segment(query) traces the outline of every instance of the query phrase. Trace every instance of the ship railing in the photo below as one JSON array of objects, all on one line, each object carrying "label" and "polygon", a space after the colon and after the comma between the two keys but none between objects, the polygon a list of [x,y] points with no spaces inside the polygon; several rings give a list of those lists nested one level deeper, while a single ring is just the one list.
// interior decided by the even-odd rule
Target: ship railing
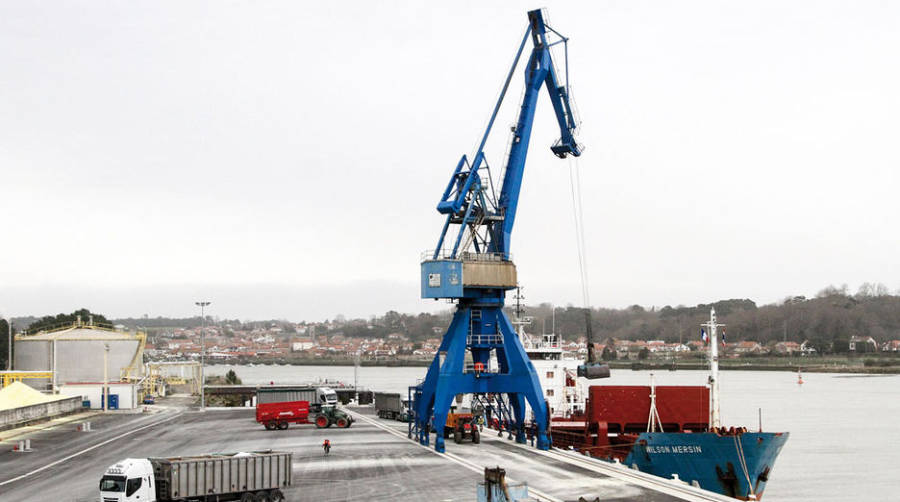
[{"label": "ship railing", "polygon": [[559,348],[559,343],[558,338],[556,334],[543,334],[542,337],[542,343],[543,347],[548,348]]}]

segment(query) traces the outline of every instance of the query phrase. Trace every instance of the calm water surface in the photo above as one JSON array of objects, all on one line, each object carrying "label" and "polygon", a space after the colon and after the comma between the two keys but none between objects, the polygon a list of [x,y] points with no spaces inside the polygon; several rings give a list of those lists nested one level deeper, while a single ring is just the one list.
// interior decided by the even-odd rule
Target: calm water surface
[{"label": "calm water surface", "polygon": [[[831,374],[805,374],[803,386],[797,384],[796,373],[726,371],[721,373],[721,408],[724,425],[742,425],[755,430],[758,426],[758,409],[762,409],[762,428],[767,431],[788,431],[791,435],[779,457],[763,499],[769,502],[828,501],[900,501],[900,376],[874,376]],[[336,366],[209,366],[207,375],[220,375],[233,368],[245,384],[283,384],[307,382],[323,379],[340,380],[352,386],[355,368]],[[406,388],[425,376],[425,368],[360,367],[358,375],[359,384],[371,389],[406,393]],[[656,372],[658,385],[703,385],[706,379],[705,371]],[[613,376],[602,383],[648,385],[650,371],[613,370]]]}]

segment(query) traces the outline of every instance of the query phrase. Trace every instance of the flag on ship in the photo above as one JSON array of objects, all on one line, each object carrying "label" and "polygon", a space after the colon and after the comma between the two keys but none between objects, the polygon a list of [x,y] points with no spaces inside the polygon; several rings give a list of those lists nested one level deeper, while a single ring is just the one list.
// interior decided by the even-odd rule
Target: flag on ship
[{"label": "flag on ship", "polygon": [[701,329],[701,338],[704,344],[708,343],[708,336],[704,329]]}]

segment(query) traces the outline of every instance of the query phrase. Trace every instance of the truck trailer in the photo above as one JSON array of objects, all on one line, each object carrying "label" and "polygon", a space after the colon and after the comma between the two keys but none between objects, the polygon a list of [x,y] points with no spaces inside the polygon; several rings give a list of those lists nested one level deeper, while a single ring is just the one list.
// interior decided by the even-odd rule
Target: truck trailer
[{"label": "truck trailer", "polygon": [[282,490],[292,485],[292,453],[265,451],[164,458],[127,458],[109,467],[100,479],[100,502],[175,502],[202,501],[281,502],[285,500]]},{"label": "truck trailer", "polygon": [[351,415],[338,408],[338,402],[337,395],[333,389],[326,387],[308,388],[258,388],[257,394],[256,421],[264,425],[269,430],[277,429],[282,430],[287,429],[290,423],[302,424],[313,423],[319,428],[326,428],[335,425],[340,428],[349,428],[354,421]]},{"label": "truck trailer", "polygon": [[407,422],[409,418],[408,405],[408,400],[402,399],[400,393],[392,393],[376,392],[374,395],[376,413],[379,418],[392,419]]},{"label": "truck trailer", "polygon": [[337,393],[332,389],[328,387],[259,387],[257,390],[257,404],[277,403],[303,401],[325,405],[336,405],[338,401]]}]

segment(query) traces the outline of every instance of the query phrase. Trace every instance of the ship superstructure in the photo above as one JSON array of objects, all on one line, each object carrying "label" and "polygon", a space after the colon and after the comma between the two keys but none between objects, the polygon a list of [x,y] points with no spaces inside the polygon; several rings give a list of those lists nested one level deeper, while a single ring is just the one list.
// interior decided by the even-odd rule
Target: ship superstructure
[{"label": "ship superstructure", "polygon": [[562,336],[555,332],[555,325],[551,325],[551,332],[533,335],[527,333],[525,327],[534,322],[532,317],[522,315],[521,294],[517,292],[515,317],[512,321],[523,347],[538,375],[551,418],[568,417],[584,411],[585,401],[584,386],[578,383],[577,368],[583,362],[563,349]]}]

